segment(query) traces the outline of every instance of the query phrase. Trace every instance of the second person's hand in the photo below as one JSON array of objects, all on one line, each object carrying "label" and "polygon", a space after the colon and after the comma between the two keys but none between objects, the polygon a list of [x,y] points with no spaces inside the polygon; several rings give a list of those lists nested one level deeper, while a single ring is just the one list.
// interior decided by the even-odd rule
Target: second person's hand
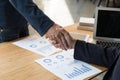
[{"label": "second person's hand", "polygon": [[[62,32],[62,34],[63,34],[68,46],[67,49],[74,49],[75,47],[76,42],[77,40],[72,38],[70,34],[65,30],[60,28],[59,29],[58,27],[57,32]],[[51,38],[51,42],[55,47],[63,49],[60,43],[57,43],[55,39],[52,37]]]}]

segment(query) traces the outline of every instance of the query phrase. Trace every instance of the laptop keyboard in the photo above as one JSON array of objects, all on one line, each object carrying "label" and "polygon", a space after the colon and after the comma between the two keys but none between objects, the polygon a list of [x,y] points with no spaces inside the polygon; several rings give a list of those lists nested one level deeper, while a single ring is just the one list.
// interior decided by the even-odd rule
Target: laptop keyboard
[{"label": "laptop keyboard", "polygon": [[104,47],[115,47],[120,48],[120,42],[114,42],[102,41],[96,41],[96,44],[101,45]]}]

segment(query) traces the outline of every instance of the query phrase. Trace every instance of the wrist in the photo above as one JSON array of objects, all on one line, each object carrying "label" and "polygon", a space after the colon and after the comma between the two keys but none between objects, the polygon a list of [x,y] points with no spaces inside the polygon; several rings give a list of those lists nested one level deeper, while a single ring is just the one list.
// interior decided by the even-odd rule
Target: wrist
[{"label": "wrist", "polygon": [[54,23],[47,32],[46,34],[50,34],[48,35],[53,34],[54,34],[57,28],[61,28],[61,26],[57,25],[59,24]]},{"label": "wrist", "polygon": [[76,39],[73,39],[72,48],[73,50],[75,47],[75,45],[77,41]]}]

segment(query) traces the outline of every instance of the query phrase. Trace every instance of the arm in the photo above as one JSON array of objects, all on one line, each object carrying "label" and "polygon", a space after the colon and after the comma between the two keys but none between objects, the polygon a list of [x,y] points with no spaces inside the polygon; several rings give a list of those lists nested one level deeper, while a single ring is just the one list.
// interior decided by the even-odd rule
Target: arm
[{"label": "arm", "polygon": [[33,1],[34,0],[9,0],[12,5],[17,9],[19,13],[21,13],[28,22],[35,28],[38,33],[42,36],[45,34],[46,34],[46,37],[49,38],[50,38],[51,35],[54,35],[56,39],[55,38],[56,42],[59,42],[57,43],[61,44],[62,49],[66,50],[68,46],[67,47],[67,42],[66,42],[64,34],[61,33],[63,32],[56,32],[56,29],[62,27],[56,24],[42,12]]},{"label": "arm", "polygon": [[93,44],[87,43],[83,41],[77,41],[75,47],[74,57],[75,59],[80,60],[91,63],[97,64],[102,66],[109,67],[111,66],[115,59],[118,55],[119,53],[118,49],[114,48],[110,47],[112,48],[104,48],[101,46]]},{"label": "arm", "polygon": [[51,19],[46,16],[36,5],[37,4],[34,4],[33,0],[9,0],[11,4],[15,7],[17,11],[21,13],[30,24],[37,30],[39,34],[43,36],[54,23]]}]

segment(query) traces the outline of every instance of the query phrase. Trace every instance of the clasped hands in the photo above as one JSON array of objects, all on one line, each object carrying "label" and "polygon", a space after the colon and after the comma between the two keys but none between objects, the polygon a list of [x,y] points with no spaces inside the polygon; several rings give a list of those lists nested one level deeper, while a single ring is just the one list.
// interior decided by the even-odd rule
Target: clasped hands
[{"label": "clasped hands", "polygon": [[56,24],[54,24],[47,32],[45,36],[47,37],[45,38],[49,38],[50,42],[57,48],[60,48],[64,50],[73,49],[75,46],[76,40],[72,38],[68,32],[60,26]]}]

